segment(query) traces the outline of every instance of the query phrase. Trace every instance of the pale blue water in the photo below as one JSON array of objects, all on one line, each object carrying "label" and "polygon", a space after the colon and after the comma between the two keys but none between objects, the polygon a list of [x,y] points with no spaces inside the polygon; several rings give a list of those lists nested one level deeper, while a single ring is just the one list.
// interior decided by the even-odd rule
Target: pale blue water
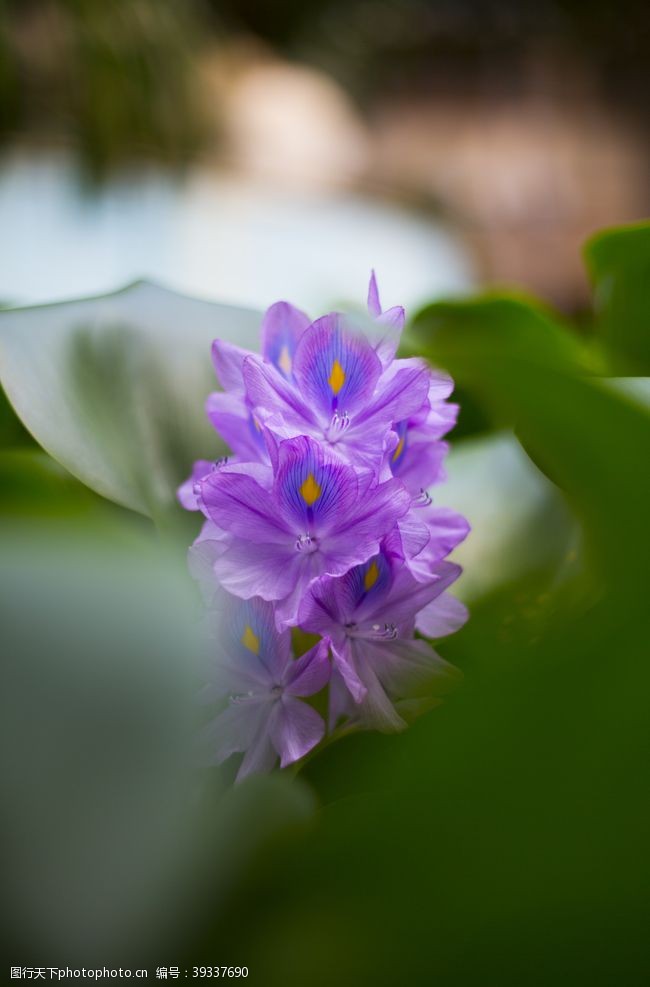
[{"label": "pale blue water", "polygon": [[15,303],[37,303],[108,291],[145,276],[190,294],[261,308],[279,298],[288,298],[313,313],[335,301],[364,301],[370,266],[376,267],[385,306],[401,303],[412,307],[442,293],[466,291],[472,282],[471,265],[460,246],[443,227],[388,205],[342,193],[318,197],[280,191],[198,168],[181,181],[160,170],[139,171],[111,181],[97,194],[82,190],[73,163],[62,153],[31,155],[15,152],[0,161],[0,300]]}]

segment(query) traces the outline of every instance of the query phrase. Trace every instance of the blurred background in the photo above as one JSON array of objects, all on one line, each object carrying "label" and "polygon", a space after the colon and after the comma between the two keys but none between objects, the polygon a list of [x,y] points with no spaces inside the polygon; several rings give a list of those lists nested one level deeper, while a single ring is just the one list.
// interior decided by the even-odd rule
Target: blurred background
[{"label": "blurred background", "polygon": [[647,52],[648,8],[644,2],[583,3],[566,0],[279,0],[271,4],[249,0],[2,0],[0,6],[0,220],[2,230],[0,300],[25,303],[106,291],[145,275],[198,295],[260,306],[284,295],[309,308],[343,298],[360,298],[370,263],[377,268],[387,294],[410,306],[484,282],[526,286],[570,312],[584,308],[588,295],[578,247],[597,228],[636,220],[648,212]]},{"label": "blurred background", "polygon": [[[251,982],[265,986],[349,984],[475,987],[645,987],[648,977],[648,653],[650,271],[649,185],[650,8],[646,2],[519,0],[0,0],[0,374],[11,404],[0,391],[0,785],[6,794],[0,824],[8,849],[0,897],[8,964],[123,965],[191,969],[196,964],[249,965]],[[435,647],[466,676],[458,691],[401,735],[357,734],[325,747],[292,778],[287,771],[228,790],[228,773],[197,770],[195,694],[206,673],[195,633],[201,610],[186,570],[186,551],[200,523],[177,506],[174,493],[195,460],[225,453],[205,419],[203,401],[214,385],[208,350],[214,336],[256,348],[260,310],[283,296],[315,315],[332,304],[363,304],[370,267],[375,266],[384,305],[406,304],[410,318],[403,347],[452,372],[461,411],[448,462],[448,483],[434,490],[435,499],[467,514],[473,533],[455,556],[466,568],[457,588],[472,614],[465,629]],[[154,281],[99,299],[69,300],[114,291],[142,277]],[[628,224],[591,241],[583,263],[583,242],[597,229]]]}]

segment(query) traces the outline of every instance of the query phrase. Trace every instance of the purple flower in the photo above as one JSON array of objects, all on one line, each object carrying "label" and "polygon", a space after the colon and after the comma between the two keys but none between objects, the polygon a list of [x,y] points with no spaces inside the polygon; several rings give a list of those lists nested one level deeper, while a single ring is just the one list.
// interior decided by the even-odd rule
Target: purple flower
[{"label": "purple flower", "polygon": [[195,511],[199,510],[197,498],[198,483],[214,469],[218,467],[218,462],[203,460],[197,460],[194,465],[190,476],[179,488],[177,492],[177,497],[182,507],[190,511]]},{"label": "purple flower", "polygon": [[[416,632],[434,639],[456,631],[468,618],[464,606],[446,591],[461,569],[444,560],[470,530],[464,517],[433,504],[427,489],[444,477],[445,435],[454,424],[459,409],[447,400],[454,386],[450,378],[417,359],[394,359],[405,319],[401,306],[383,311],[373,271],[368,289],[368,318],[353,320],[335,312],[314,321],[284,301],[270,307],[263,319],[261,356],[217,339],[211,353],[222,392],[209,395],[207,416],[235,453],[231,461],[199,461],[177,495],[185,508],[201,510],[207,519],[189,554],[189,563],[210,612],[218,653],[211,696],[228,701],[209,729],[214,759],[220,762],[236,752],[244,754],[237,778],[297,760],[321,741],[326,726],[313,708],[300,700],[329,684],[330,723],[345,715],[350,724],[393,730],[403,728],[411,715],[434,703],[430,689],[457,675]],[[321,635],[320,643],[296,662],[290,654],[290,625]]]},{"label": "purple flower", "polygon": [[455,425],[459,406],[445,401],[453,389],[453,380],[442,372],[432,372],[429,379],[429,390],[423,403],[411,416],[396,423],[393,428],[396,437],[387,453],[387,465],[391,474],[400,478],[410,492],[415,495],[446,478],[442,463],[448,451],[448,444],[439,440]]},{"label": "purple flower", "polygon": [[302,336],[310,324],[310,319],[306,314],[286,302],[277,302],[267,310],[262,323],[262,353],[265,360],[277,368],[280,373],[288,380],[293,380],[293,363],[297,347]]},{"label": "purple flower", "polygon": [[[264,360],[273,365],[288,380],[292,379],[293,360],[298,343],[310,323],[309,317],[304,313],[287,302],[281,301],[270,306],[263,318],[261,327],[262,353]],[[212,358],[216,376],[223,389],[231,393],[243,395],[242,365],[245,358],[254,354],[250,351],[221,340],[215,340],[212,349]]]},{"label": "purple flower", "polygon": [[[404,322],[404,308],[397,306],[382,312],[374,270],[368,290],[368,310],[384,334],[374,345],[342,315],[333,313],[311,324],[304,313],[283,301],[268,308],[262,323],[262,360],[250,351],[217,339],[211,349],[216,375],[225,391],[212,393],[205,404],[209,420],[234,452],[235,461],[269,462],[262,423],[280,439],[308,435],[321,442],[341,461],[379,471],[383,459],[383,479],[397,475],[414,495],[443,478],[442,462],[447,452],[447,444],[437,441],[454,425],[458,408],[445,400],[454,386],[449,376],[430,370],[420,359],[393,360]],[[179,491],[179,500],[188,509],[197,509],[193,490],[199,465]]]},{"label": "purple flower", "polygon": [[[336,670],[341,681],[332,680],[331,712],[334,719],[341,712],[350,713],[366,725],[385,730],[402,729],[406,724],[395,707],[395,700],[408,700],[414,692],[435,678],[447,678],[455,673],[425,642],[414,638],[415,628],[430,636],[439,637],[456,631],[468,619],[464,606],[445,592],[460,573],[460,567],[448,562],[439,562],[429,575],[427,582],[418,582],[405,564],[399,540],[391,535],[383,543],[378,553],[340,578],[324,578],[310,588],[300,607],[299,622],[304,630],[329,636]],[[352,705],[341,688],[343,683],[357,708]]]},{"label": "purple flower", "polygon": [[439,562],[448,556],[467,536],[470,530],[470,525],[464,517],[451,509],[433,504],[429,495],[425,493],[412,501],[409,511],[396,523],[402,548],[402,554],[411,573],[419,582],[426,582]]},{"label": "purple flower", "polygon": [[[246,396],[242,373],[244,361],[254,355],[249,351],[221,340],[215,340],[212,349],[212,355],[216,376],[225,392],[210,394],[206,404],[206,411],[210,421],[235,454],[243,460],[266,461],[268,457],[261,427]],[[271,306],[264,315],[261,329],[263,358],[285,380],[293,380],[293,362],[298,342],[309,324],[309,319],[303,312],[286,302],[278,302]]]},{"label": "purple flower", "polygon": [[245,599],[257,596],[275,603],[278,626],[295,623],[299,602],[309,586],[324,575],[341,575],[377,552],[382,539],[408,510],[412,500],[400,481],[393,479],[378,484],[369,471],[356,469],[334,460],[313,440],[304,436],[279,443],[273,454],[273,470],[257,467],[254,475],[247,474],[245,466],[219,469],[199,482],[199,501],[206,516],[228,536],[226,545],[214,562],[214,575],[226,590]]},{"label": "purple flower", "polygon": [[397,522],[395,535],[400,545],[400,553],[414,578],[420,582],[426,582],[438,563],[448,556],[465,538],[469,532],[470,526],[464,517],[451,509],[433,504],[431,498],[425,491],[412,500],[409,509]]},{"label": "purple flower", "polygon": [[384,366],[388,365],[393,359],[397,350],[405,322],[405,309],[401,306],[396,306],[384,311],[381,306],[376,278],[374,269],[371,273],[368,291],[367,305],[369,314],[373,317],[378,325],[383,328],[383,335],[374,347]]},{"label": "purple flower", "polygon": [[[268,452],[262,428],[246,397],[242,372],[244,360],[253,353],[226,341],[215,340],[212,347],[212,358],[216,376],[224,391],[211,393],[206,402],[206,414],[212,425],[234,453],[234,461],[268,462]],[[309,324],[309,317],[287,302],[277,302],[268,309],[263,318],[261,330],[263,356],[285,379],[292,380],[292,363],[298,341]],[[189,478],[180,487],[177,494],[179,502],[186,510],[198,510],[195,490],[196,484],[211,472],[215,464],[200,459],[195,464]]]},{"label": "purple flower", "polygon": [[250,774],[269,771],[280,757],[280,766],[284,767],[302,757],[322,739],[326,727],[320,715],[300,699],[318,693],[329,681],[328,641],[324,639],[299,659],[294,660],[291,652],[289,631],[277,632],[272,605],[259,599],[244,601],[230,598],[221,613],[211,616],[220,653],[214,671],[213,696],[228,696],[228,705],[208,727],[207,736],[215,763],[220,763],[235,753],[245,753],[237,775],[238,781]]},{"label": "purple flower", "polygon": [[422,361],[412,359],[392,361],[384,367],[376,350],[342,314],[332,313],[315,321],[302,335],[296,347],[293,363],[293,380],[288,380],[272,365],[252,355],[244,358],[243,371],[247,399],[256,416],[280,439],[308,435],[322,443],[342,461],[378,471],[393,424],[416,413],[426,399],[431,373]]}]

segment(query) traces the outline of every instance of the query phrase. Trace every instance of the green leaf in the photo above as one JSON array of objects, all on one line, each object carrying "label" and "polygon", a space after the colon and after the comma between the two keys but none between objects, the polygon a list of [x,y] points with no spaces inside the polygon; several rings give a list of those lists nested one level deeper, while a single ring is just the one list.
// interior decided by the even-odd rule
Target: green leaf
[{"label": "green leaf", "polygon": [[604,380],[605,384],[621,394],[627,395],[634,402],[640,404],[646,408],[650,408],[650,377],[616,377]]},{"label": "green leaf", "polygon": [[574,527],[570,513],[556,488],[534,465],[510,431],[466,440],[453,447],[447,461],[447,482],[433,490],[434,503],[460,511],[472,525],[470,534],[454,553],[453,559],[464,567],[463,575],[457,587],[458,594],[466,603],[473,603],[499,586],[562,559],[574,535]]},{"label": "green leaf", "polygon": [[[611,573],[625,569],[630,547],[639,548],[638,519],[643,517],[650,498],[650,479],[639,468],[639,451],[648,447],[650,416],[640,403],[633,402],[596,378],[588,376],[588,362],[578,342],[561,325],[549,319],[541,309],[509,298],[491,298],[432,305],[417,316],[410,337],[433,362],[443,365],[458,381],[480,393],[497,420],[513,424],[528,453],[547,475],[563,489],[570,505],[584,522],[591,546]],[[625,497],[625,510],[621,510],[622,490]]]},{"label": "green leaf", "polygon": [[33,516],[42,517],[68,515],[80,516],[96,510],[98,505],[108,505],[70,475],[55,461],[37,449],[14,449],[0,452],[0,517]]},{"label": "green leaf", "polygon": [[0,379],[19,418],[47,452],[92,489],[106,497],[149,516],[159,516],[174,505],[175,489],[189,473],[193,459],[220,455],[225,449],[206,420],[203,407],[208,393],[216,387],[210,356],[211,341],[218,336],[246,347],[256,345],[260,316],[254,311],[192,299],[146,282],[139,282],[114,294],[47,306],[0,311]]},{"label": "green leaf", "polygon": [[556,314],[526,295],[510,294],[487,294],[478,298],[436,302],[426,307],[415,316],[405,340],[406,349],[415,354],[428,356],[433,363],[450,371],[461,393],[469,394],[488,417],[494,428],[510,427],[516,424],[510,410],[492,386],[492,369],[495,363],[507,362],[510,368],[535,366],[558,370],[570,368],[576,372],[592,373],[601,369],[599,355],[584,344]]},{"label": "green leaf", "polygon": [[[178,930],[202,925],[207,901],[220,910],[258,855],[274,840],[300,832],[313,816],[317,805],[310,788],[284,774],[250,779],[226,792],[219,768],[208,767],[212,752],[201,733],[204,714],[196,696],[205,682],[204,643],[198,638],[196,600],[186,573],[185,557],[148,533],[151,526],[132,512],[118,510],[84,488],[41,454],[7,453],[15,474],[40,483],[43,500],[62,498],[47,518],[40,512],[0,526],[0,654],[3,658],[0,709],[3,742],[12,755],[0,763],[0,784],[8,800],[4,820],[10,848],[2,874],[5,901],[39,899],[40,908],[8,909],[3,930],[11,939],[44,945],[54,940],[69,955],[76,955],[81,939],[107,961],[151,949],[151,936],[177,943]],[[63,517],[64,505],[76,497],[120,518],[119,525],[79,524],[79,515]],[[10,470],[0,476],[0,492]]]},{"label": "green leaf", "polygon": [[[518,465],[504,481],[500,473],[519,461],[508,439],[467,443],[468,459],[482,446],[486,465],[468,471],[468,509],[475,509],[480,539],[493,527],[496,545],[502,538],[520,561],[508,584],[474,603],[467,627],[438,646],[465,674],[464,684],[445,702],[400,736],[359,735],[328,746],[305,766],[305,777],[316,785],[326,804],[312,827],[262,865],[211,930],[210,948],[226,941],[235,952],[246,949],[251,968],[264,969],[267,987],[299,982],[306,968],[314,985],[337,982],[382,985],[402,980],[414,985],[592,985],[643,984],[647,968],[648,801],[646,792],[649,611],[647,601],[650,477],[644,462],[650,441],[650,416],[640,400],[584,372],[580,354],[562,329],[515,306],[480,302],[431,307],[415,323],[419,348],[482,393],[499,420],[516,424],[522,441],[558,486],[585,534],[588,547],[568,584],[563,572],[527,573],[528,554],[538,552],[534,539],[556,539],[556,520],[539,515],[537,524],[521,526],[517,491],[526,505],[532,477]],[[499,566],[498,547],[489,562]],[[450,491],[450,503],[465,488]]]},{"label": "green leaf", "polygon": [[475,298],[435,302],[421,310],[412,321],[407,338],[408,350],[418,352],[423,349],[446,367],[448,360],[457,365],[458,382],[480,383],[485,376],[483,361],[500,355],[525,364],[557,369],[569,367],[589,372],[591,358],[583,343],[557,314],[534,299],[523,294],[509,293],[503,294],[489,293]]},{"label": "green leaf", "polygon": [[0,449],[29,447],[34,445],[34,441],[18,418],[7,398],[1,386],[0,387]]},{"label": "green leaf", "polygon": [[585,248],[585,260],[595,291],[596,327],[609,351],[612,362],[617,372],[644,375],[650,372],[650,221],[601,232],[588,241]]}]

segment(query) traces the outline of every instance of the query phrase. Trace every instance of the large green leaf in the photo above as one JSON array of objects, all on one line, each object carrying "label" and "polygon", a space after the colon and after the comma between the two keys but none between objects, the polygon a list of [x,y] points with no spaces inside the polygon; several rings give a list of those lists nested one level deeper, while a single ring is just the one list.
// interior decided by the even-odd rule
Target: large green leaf
[{"label": "large green leaf", "polygon": [[192,299],[143,281],[114,294],[54,305],[1,311],[0,316],[0,375],[3,387],[21,420],[46,451],[93,490],[128,507],[155,517],[172,506],[176,487],[188,473],[193,459],[219,455],[223,447],[204,417],[205,396],[216,387],[210,359],[210,342],[218,336],[251,348],[256,345],[259,317],[254,311]]},{"label": "large green leaf", "polygon": [[83,515],[95,514],[99,508],[117,509],[91,492],[88,488],[78,482],[57,463],[37,448],[7,450],[0,452],[0,518],[29,517],[45,517],[74,515],[78,518]]},{"label": "large green leaf", "polygon": [[0,449],[27,447],[34,446],[34,441],[16,415],[0,385]]},{"label": "large green leaf", "polygon": [[485,372],[484,360],[499,358],[518,362],[524,367],[536,366],[550,370],[573,370],[586,373],[598,371],[594,355],[558,314],[525,294],[510,293],[489,293],[475,298],[439,301],[423,308],[413,319],[406,338],[406,344],[410,351],[427,354],[436,360],[454,365],[457,383],[470,385],[489,395],[489,377]]},{"label": "large green leaf", "polygon": [[[643,984],[648,968],[646,889],[648,885],[647,717],[649,616],[647,603],[650,479],[643,457],[650,441],[650,415],[641,402],[584,373],[571,339],[517,309],[484,303],[431,307],[415,323],[418,345],[468,386],[478,388],[500,421],[515,423],[523,442],[554,481],[585,532],[588,550],[568,580],[561,571],[547,573],[546,586],[528,572],[474,605],[467,627],[439,649],[466,672],[464,684],[442,705],[399,737],[356,736],[329,746],[304,769],[327,803],[316,825],[252,875],[227,915],[221,917],[203,948],[208,955],[223,942],[248,956],[269,987],[298,983],[332,984],[390,985],[398,980],[418,985],[595,985]],[[511,546],[525,561],[532,543],[507,503],[492,524],[514,529]],[[488,470],[476,474],[475,500],[498,501],[500,484]],[[540,518],[538,537],[554,539],[553,523]]]},{"label": "large green leaf", "polygon": [[489,293],[476,298],[436,302],[416,314],[405,340],[406,349],[417,355],[428,355],[434,363],[452,372],[461,393],[469,394],[496,427],[511,426],[516,423],[492,377],[491,369],[500,363],[523,371],[534,366],[542,369],[590,374],[603,371],[602,355],[575,334],[556,313],[524,294],[506,293]]},{"label": "large green leaf", "polygon": [[650,221],[626,227],[603,231],[588,241],[585,250],[586,263],[594,285],[597,328],[608,348],[614,368],[621,373],[647,375],[650,371]]},{"label": "large green leaf", "polygon": [[[565,491],[568,501],[584,522],[603,563],[623,568],[628,549],[615,522],[628,521],[632,538],[636,517],[641,517],[650,492],[647,471],[639,471],[639,453],[647,447],[649,415],[643,405],[632,401],[597,377],[589,375],[589,364],[575,338],[559,324],[539,317],[539,310],[519,300],[495,297],[473,301],[433,304],[415,319],[410,342],[452,373],[455,378],[481,395],[497,419],[515,426],[530,455],[546,474]],[[620,518],[621,491],[625,491],[626,510]]]}]

